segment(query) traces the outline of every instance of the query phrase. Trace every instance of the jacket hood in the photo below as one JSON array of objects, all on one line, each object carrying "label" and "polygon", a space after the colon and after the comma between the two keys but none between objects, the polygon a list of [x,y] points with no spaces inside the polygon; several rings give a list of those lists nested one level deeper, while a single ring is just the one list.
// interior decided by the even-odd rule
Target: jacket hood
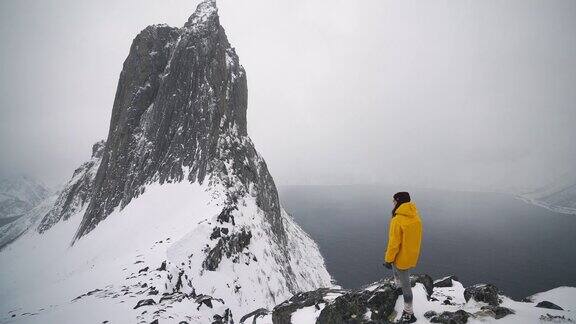
[{"label": "jacket hood", "polygon": [[402,203],[396,210],[395,215],[403,215],[409,217],[414,217],[418,215],[418,211],[414,202],[410,202]]}]

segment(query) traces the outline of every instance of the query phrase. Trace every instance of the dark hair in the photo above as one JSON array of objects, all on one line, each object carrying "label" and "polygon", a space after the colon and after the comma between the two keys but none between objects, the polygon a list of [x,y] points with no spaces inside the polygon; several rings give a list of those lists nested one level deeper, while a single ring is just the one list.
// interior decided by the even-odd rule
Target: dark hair
[{"label": "dark hair", "polygon": [[403,203],[409,202],[411,201],[410,196],[408,192],[397,192],[397,193],[393,195],[393,197],[396,201],[396,204],[392,211],[392,217],[394,217],[395,213],[399,206]]}]

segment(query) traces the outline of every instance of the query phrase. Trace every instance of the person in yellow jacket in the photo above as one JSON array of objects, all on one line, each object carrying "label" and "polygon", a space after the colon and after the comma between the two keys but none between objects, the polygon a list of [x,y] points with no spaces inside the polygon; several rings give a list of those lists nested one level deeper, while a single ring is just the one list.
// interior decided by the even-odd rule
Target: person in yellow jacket
[{"label": "person in yellow jacket", "polygon": [[399,322],[402,323],[413,323],[417,320],[413,313],[412,300],[413,299],[410,281],[410,270],[416,266],[419,257],[422,234],[422,223],[416,205],[411,200],[408,192],[398,192],[393,197],[395,204],[389,226],[389,234],[388,243],[384,259],[384,264],[388,269],[393,269],[394,279],[397,286],[401,286],[404,300],[404,310]]}]

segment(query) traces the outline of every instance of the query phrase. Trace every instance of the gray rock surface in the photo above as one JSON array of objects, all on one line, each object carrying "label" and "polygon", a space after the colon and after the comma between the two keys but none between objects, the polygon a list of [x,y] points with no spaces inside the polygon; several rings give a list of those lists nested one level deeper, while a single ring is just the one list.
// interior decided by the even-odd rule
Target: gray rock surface
[{"label": "gray rock surface", "polygon": [[[392,283],[390,279],[384,279],[367,287],[351,290],[342,290],[323,288],[313,291],[298,294],[275,307],[272,314],[272,320],[274,324],[280,324],[291,323],[291,317],[293,313],[299,309],[313,306],[318,309],[323,306],[316,323],[320,324],[351,323],[386,323],[393,313],[395,305],[399,295],[398,291]],[[364,315],[368,313],[370,314],[369,320]]]},{"label": "gray rock surface", "polygon": [[501,301],[499,297],[499,291],[497,287],[491,284],[478,284],[473,286],[467,287],[464,292],[464,297],[467,302],[472,298],[477,301],[483,302],[487,303],[492,306],[498,306]]},{"label": "gray rock surface", "polygon": [[538,303],[534,306],[537,307],[551,309],[560,310],[564,310],[563,308],[551,302],[547,301],[542,301]]}]

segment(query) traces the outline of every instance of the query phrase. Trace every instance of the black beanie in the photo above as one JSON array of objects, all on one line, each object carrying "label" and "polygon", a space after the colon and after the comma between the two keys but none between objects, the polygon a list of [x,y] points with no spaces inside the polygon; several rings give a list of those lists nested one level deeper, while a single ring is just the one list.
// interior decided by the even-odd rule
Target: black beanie
[{"label": "black beanie", "polygon": [[409,202],[411,201],[410,196],[408,192],[398,192],[392,197],[397,201],[398,205],[399,205],[403,203]]},{"label": "black beanie", "polygon": [[392,211],[392,217],[394,217],[395,213],[399,206],[403,203],[410,202],[410,196],[408,192],[399,192],[395,194],[394,194],[393,198],[395,199],[397,203],[396,204]]}]

